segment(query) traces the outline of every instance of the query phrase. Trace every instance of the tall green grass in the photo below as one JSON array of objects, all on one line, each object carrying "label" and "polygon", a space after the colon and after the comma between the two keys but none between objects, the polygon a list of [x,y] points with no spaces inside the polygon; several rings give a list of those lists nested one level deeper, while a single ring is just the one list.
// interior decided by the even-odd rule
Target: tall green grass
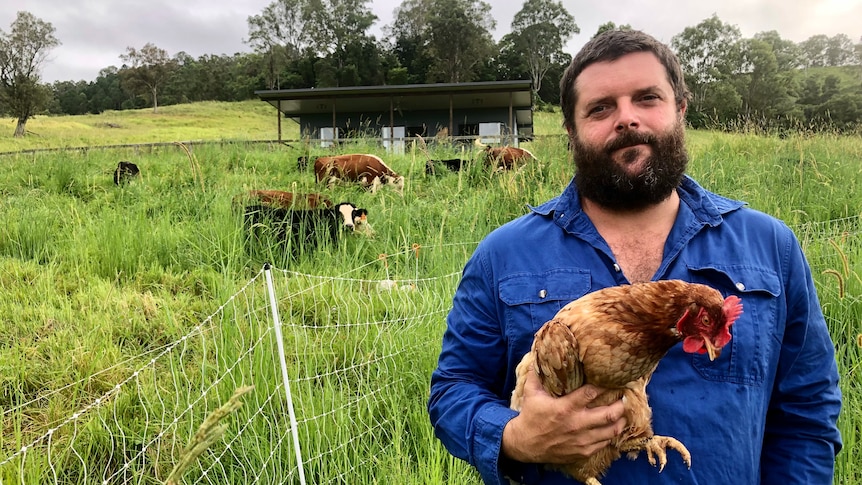
[{"label": "tall green grass", "polygon": [[[477,241],[493,229],[559,193],[573,172],[558,114],[536,112],[537,140],[525,144],[540,160],[515,173],[493,174],[476,164],[461,172],[427,176],[423,169],[426,158],[473,158],[472,150],[414,144],[402,155],[384,155],[389,166],[408,177],[403,198],[385,187],[375,195],[348,184],[329,189],[316,184],[312,173],[298,170],[296,156],[322,154],[330,150],[307,145],[251,144],[241,140],[274,139],[275,111],[263,103],[167,106],[156,115],[143,112],[109,113],[99,117],[36,118],[30,128],[39,134],[23,142],[0,137],[0,150],[208,139],[229,140],[218,144],[140,148],[75,150],[16,154],[0,156],[0,405],[6,410],[71,382],[89,378],[87,387],[68,389],[27,410],[26,420],[4,419],[0,458],[104,392],[136,367],[125,360],[177,340],[256,274],[264,262],[308,274],[337,275],[363,266],[363,276],[372,279],[440,276],[459,271]],[[839,423],[846,444],[837,465],[835,484],[862,482],[853,457],[862,453],[859,440],[862,415],[859,336],[862,332],[862,240],[860,236],[862,140],[834,135],[776,137],[710,132],[688,132],[692,175],[710,190],[747,201],[753,207],[781,218],[797,231],[808,255],[835,345],[845,403]],[[361,468],[354,483],[480,483],[473,470],[447,454],[434,437],[425,413],[428,377],[434,366],[443,318],[410,337],[428,344],[413,359],[398,359],[398,370],[384,369],[382,376],[356,371],[353,383],[397,376],[405,383],[387,390],[388,409],[371,409],[356,419],[377,422],[396,412],[379,443],[368,442],[377,461]],[[233,197],[251,188],[322,192],[334,201],[350,201],[369,210],[373,237],[348,236],[295,259],[273,247],[250,247]],[[357,357],[325,337],[292,364],[312,372],[322,372]],[[89,467],[115,468],[123,465],[109,452],[112,443],[102,424],[95,420],[81,429],[78,439],[89,445]],[[322,421],[306,439],[309,456],[350,438],[351,429]],[[336,315],[313,298],[293,306],[285,318],[323,326]],[[140,436],[141,403],[120,397],[114,405],[130,437]],[[115,187],[110,176],[118,160],[131,160],[143,170],[140,177],[124,187]],[[255,386],[274,385],[280,377],[264,356],[255,356]],[[140,474],[165,477],[179,450],[171,450]],[[29,476],[54,480],[41,457],[30,455]],[[80,458],[56,456],[73,484]],[[385,154],[372,140],[360,140],[345,150]],[[219,357],[190,345],[193,367]],[[217,334],[226,345],[245,341],[239,327]],[[448,252],[420,249],[421,259],[408,256],[412,245],[449,247]],[[335,469],[355,466],[355,455],[335,455]],[[384,316],[388,302],[372,299],[365,310]],[[191,369],[195,386],[211,377],[206,369]],[[251,448],[268,432],[260,428],[245,438]],[[326,395],[338,400],[341,390],[333,383],[324,383]],[[296,392],[313,401],[317,389],[298,387]],[[332,471],[312,467],[309,476],[332,477]],[[284,449],[284,473],[295,459]],[[3,483],[17,483],[17,478],[0,472]],[[377,262],[379,254],[406,255]],[[217,395],[223,399],[233,391],[227,385]],[[243,470],[236,470],[236,483],[244,481]],[[417,309],[437,303],[417,300]],[[354,291],[333,285],[333,293]]]}]

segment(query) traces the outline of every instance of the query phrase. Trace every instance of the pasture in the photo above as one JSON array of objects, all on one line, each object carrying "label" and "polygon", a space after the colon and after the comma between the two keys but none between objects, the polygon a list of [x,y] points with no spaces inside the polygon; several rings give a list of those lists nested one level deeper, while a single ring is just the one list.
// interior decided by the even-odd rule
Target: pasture
[{"label": "pasture", "polygon": [[[20,141],[0,132],[0,152],[46,148],[75,148],[0,155],[0,399],[0,483],[164,483],[202,422],[240,387],[254,386],[197,460],[192,460],[184,483],[298,482],[290,435],[274,431],[298,427],[311,483],[481,483],[468,466],[450,457],[434,438],[425,411],[428,379],[435,364],[446,311],[460,269],[477,242],[491,230],[557,194],[573,174],[558,113],[536,113],[537,140],[523,145],[539,158],[517,173],[492,174],[478,164],[458,173],[425,174],[426,159],[473,158],[476,150],[414,144],[403,155],[388,155],[372,141],[359,140],[340,151],[377,154],[406,179],[403,197],[386,187],[373,194],[348,183],[330,189],[315,183],[313,172],[297,169],[297,156],[326,154],[325,149],[301,143],[255,143],[276,138],[274,111],[262,102],[194,104],[84,117],[36,118],[27,125],[35,135]],[[840,424],[845,446],[837,461],[835,484],[862,483],[855,457],[862,453],[862,204],[862,139],[829,135],[777,137],[689,131],[690,173],[705,187],[779,217],[796,231],[808,256],[836,349],[844,400]],[[367,209],[373,233],[349,234],[294,257],[269,245],[249,245],[232,197],[253,188],[323,193],[334,202],[348,201]],[[261,267],[273,264],[290,375],[304,377],[294,383],[299,425],[289,425],[272,338]],[[141,174],[123,187],[114,186],[112,173],[121,159],[140,166]],[[154,147],[94,148],[129,143],[164,143]],[[404,291],[379,291],[383,282],[410,288]],[[287,124],[284,138],[296,139],[296,126]]]}]

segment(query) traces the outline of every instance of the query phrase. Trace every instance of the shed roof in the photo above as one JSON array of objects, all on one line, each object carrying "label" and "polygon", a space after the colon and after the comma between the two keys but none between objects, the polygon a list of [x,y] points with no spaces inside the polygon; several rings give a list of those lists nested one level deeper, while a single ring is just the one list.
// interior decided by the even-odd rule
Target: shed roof
[{"label": "shed roof", "polygon": [[532,84],[528,80],[460,83],[447,83],[321,88],[254,91],[260,99],[273,105],[287,117],[295,118],[302,115],[345,112],[386,112],[391,109],[404,111],[427,110],[510,108],[519,126],[532,128]]}]

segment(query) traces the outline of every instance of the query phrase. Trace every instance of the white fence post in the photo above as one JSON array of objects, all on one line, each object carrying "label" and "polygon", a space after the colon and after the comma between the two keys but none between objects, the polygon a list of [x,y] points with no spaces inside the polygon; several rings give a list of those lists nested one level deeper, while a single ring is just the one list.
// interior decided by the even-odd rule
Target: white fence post
[{"label": "white fence post", "polygon": [[277,306],[277,301],[272,281],[270,263],[265,263],[264,268],[275,331],[283,381],[287,402],[289,417],[297,463],[300,485],[306,484],[296,418],[293,405],[289,381],[285,356],[284,346],[280,319]]}]

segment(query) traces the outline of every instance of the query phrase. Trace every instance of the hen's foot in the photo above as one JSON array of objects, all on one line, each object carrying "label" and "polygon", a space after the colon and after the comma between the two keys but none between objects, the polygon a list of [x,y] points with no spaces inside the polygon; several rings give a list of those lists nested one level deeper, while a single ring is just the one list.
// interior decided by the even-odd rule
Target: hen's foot
[{"label": "hen's foot", "polygon": [[673,449],[680,453],[687,467],[691,468],[691,457],[690,453],[682,443],[674,438],[670,437],[654,435],[642,446],[646,452],[649,463],[654,466],[656,465],[656,457],[658,457],[659,470],[661,473],[667,462],[667,455],[666,451],[668,448]]}]

